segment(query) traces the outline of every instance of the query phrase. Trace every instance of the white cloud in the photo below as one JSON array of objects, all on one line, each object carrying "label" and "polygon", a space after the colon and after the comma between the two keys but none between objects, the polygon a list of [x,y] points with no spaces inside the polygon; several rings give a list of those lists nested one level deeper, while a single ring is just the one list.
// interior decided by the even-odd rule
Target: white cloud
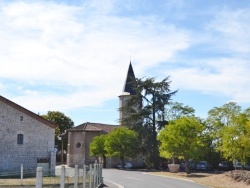
[{"label": "white cloud", "polygon": [[[112,4],[102,6],[98,8],[94,2],[89,6],[76,7],[44,1],[43,3],[27,3],[21,2],[5,4],[0,10],[1,31],[0,32],[0,48],[5,50],[0,52],[0,78],[11,80],[12,84],[12,90],[5,84],[5,93],[17,91],[20,95],[13,100],[22,104],[26,104],[27,108],[33,109],[38,108],[42,110],[54,108],[58,109],[71,108],[77,108],[83,106],[100,105],[106,100],[114,98],[120,94],[127,70],[129,61],[129,56],[136,57],[136,65],[138,74],[145,76],[144,70],[163,61],[173,58],[177,51],[187,49],[189,45],[189,34],[187,31],[178,29],[173,25],[165,25],[152,16],[141,18],[116,17],[108,14],[113,8]],[[44,101],[38,107],[36,101]],[[13,90],[13,85],[18,87]],[[54,92],[60,89],[60,93]],[[14,81],[19,81],[15,85]],[[47,91],[48,87],[51,91]]]},{"label": "white cloud", "polygon": [[182,0],[161,1],[157,4],[150,1],[139,2],[128,0],[124,2],[106,0],[102,1],[94,1],[68,1],[68,3],[55,1],[2,1],[0,9],[0,91],[2,95],[35,112],[45,112],[49,110],[61,110],[66,111],[104,105],[109,99],[116,99],[121,92],[131,56],[136,76],[140,78],[149,76],[164,77],[170,74],[173,86],[177,88],[212,95],[216,95],[231,99],[237,102],[249,103],[250,99],[250,76],[248,76],[250,69],[249,61],[250,43],[250,28],[249,24],[250,16],[248,5],[243,9],[233,7],[230,3],[225,4],[214,1],[199,4],[195,0],[188,3]]},{"label": "white cloud", "polygon": [[[118,1],[88,1],[78,6],[54,3],[53,1],[43,1],[28,3],[20,1],[15,1],[11,3],[2,4],[0,11],[0,67],[0,90],[3,96],[10,97],[16,102],[34,111],[42,111],[62,109],[64,110],[103,105],[107,100],[114,99],[120,94],[124,83],[129,61],[130,55],[137,77],[149,76],[153,67],[161,67],[161,74],[155,76],[166,76],[166,72],[171,73],[171,79],[176,88],[186,89],[208,94],[225,96],[239,102],[248,102],[250,94],[249,58],[250,46],[250,27],[248,23],[250,19],[249,9],[222,9],[218,12],[213,11],[215,17],[195,27],[199,29],[198,33],[193,27],[179,28],[175,22],[170,23],[166,15],[156,14],[154,9],[150,14],[143,13],[141,17],[139,13],[131,17],[126,15],[118,16],[118,11],[122,10]],[[188,13],[182,10],[193,6],[185,4],[183,0],[177,1],[171,1],[166,2],[169,10],[180,16],[176,19],[188,21]],[[124,5],[131,12],[135,6],[140,9],[134,2]],[[190,57],[184,55],[179,52],[189,53]],[[149,10],[146,3],[142,5]],[[200,27],[205,25],[205,29]],[[38,101],[42,101],[38,106]]]},{"label": "white cloud", "polygon": [[171,78],[176,86],[177,88],[189,90],[216,96],[223,96],[233,101],[241,103],[249,103],[250,99],[250,91],[249,87],[250,83],[250,78],[249,74],[250,68],[249,58],[250,46],[249,42],[250,40],[250,28],[249,24],[250,16],[249,9],[239,9],[235,10],[233,9],[229,10],[224,8],[219,11],[213,11],[214,17],[211,21],[207,22],[204,32],[195,33],[197,32],[195,30],[192,34],[192,39],[191,44],[192,48],[188,50],[192,58],[183,59],[179,60],[185,65],[182,67],[178,66],[171,70]]},{"label": "white cloud", "polygon": [[216,38],[216,44],[221,50],[225,49],[223,50],[229,51],[235,53],[242,53],[240,54],[242,57],[243,53],[249,53],[250,51],[250,27],[249,23],[250,17],[250,9],[245,9],[231,10],[227,9],[223,9],[219,12],[217,14],[215,18],[212,22],[208,24],[207,29],[216,33],[212,36]]},{"label": "white cloud", "polygon": [[250,66],[248,62],[241,59],[233,58],[222,58],[220,59],[212,59],[199,62],[199,63],[203,64],[203,68],[200,66],[195,66],[196,61],[193,62],[193,66],[190,68],[184,68],[173,71],[173,79],[179,88],[195,90],[197,91],[214,95],[219,95],[226,96],[232,99],[232,101],[243,102],[249,102],[250,98],[250,91],[249,87],[250,81],[250,76],[247,75],[250,69]]}]

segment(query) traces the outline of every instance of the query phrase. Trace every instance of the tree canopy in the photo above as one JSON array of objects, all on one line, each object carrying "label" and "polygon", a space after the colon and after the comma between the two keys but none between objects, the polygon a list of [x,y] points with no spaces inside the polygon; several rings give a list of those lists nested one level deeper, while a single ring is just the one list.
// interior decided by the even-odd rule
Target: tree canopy
[{"label": "tree canopy", "polygon": [[228,126],[224,126],[221,130],[221,140],[220,144],[217,145],[217,150],[221,152],[223,156],[224,157],[231,160],[236,159],[240,159],[243,165],[247,160],[247,158],[250,158],[250,144],[249,146],[250,140],[250,120],[248,115],[244,113],[242,113],[233,118],[230,125]]},{"label": "tree canopy", "polygon": [[105,149],[107,152],[108,156],[115,156],[120,158],[122,165],[123,167],[125,163],[125,160],[124,162],[125,157],[132,157],[136,156],[138,149],[138,136],[136,132],[127,128],[123,127],[120,127],[115,129],[106,136],[108,137],[105,137]]},{"label": "tree canopy", "polygon": [[250,156],[250,150],[249,143],[250,139],[249,135],[250,131],[250,107],[243,111],[238,104],[234,102],[230,102],[220,107],[215,107],[209,111],[209,115],[207,119],[207,123],[210,132],[213,137],[213,142],[215,146],[216,150],[220,152],[224,158],[231,160],[236,159],[241,160],[242,163],[246,162],[246,161]]},{"label": "tree canopy", "polygon": [[158,136],[158,140],[160,141],[160,148],[159,146],[160,154],[161,156],[166,158],[177,157],[184,158],[185,161],[187,166],[186,167],[187,173],[189,173],[189,159],[196,157],[202,153],[202,149],[203,149],[205,145],[205,141],[203,133],[204,133],[205,127],[200,121],[200,120],[194,117],[186,117],[184,116],[182,117],[169,122],[168,126],[167,126],[162,130],[160,132]]},{"label": "tree canopy", "polygon": [[219,130],[224,126],[230,125],[234,116],[237,116],[241,111],[241,107],[234,102],[230,102],[220,107],[215,107],[208,112],[207,125],[209,126],[215,131]]},{"label": "tree canopy", "polygon": [[170,102],[171,98],[177,91],[170,91],[170,85],[171,81],[169,81],[169,77],[167,77],[161,81],[157,82],[155,78],[137,79],[137,78],[132,82],[133,90],[135,91],[135,95],[131,95],[127,100],[125,106],[120,109],[126,116],[122,121],[122,125],[129,127],[129,128],[138,132],[141,141],[141,150],[145,156],[150,158],[150,161],[154,163],[155,168],[158,168],[159,156],[157,137],[157,131],[163,128],[167,123],[165,116],[165,106]]},{"label": "tree canopy", "polygon": [[66,116],[64,113],[57,111],[48,111],[47,114],[41,116],[43,117],[43,118],[48,120],[58,125],[58,126],[55,131],[55,143],[58,147],[60,150],[61,146],[61,142],[58,138],[58,136],[62,134],[68,129],[73,127],[74,126],[74,122],[72,121],[70,117]]},{"label": "tree canopy", "polygon": [[195,111],[194,108],[187,106],[189,105],[184,105],[183,103],[175,102],[170,102],[166,108],[166,118],[168,121],[172,120],[177,119],[183,116],[194,116]]},{"label": "tree canopy", "polygon": [[44,118],[58,125],[58,127],[60,134],[64,133],[65,131],[66,130],[73,127],[74,126],[74,122],[72,121],[70,117],[66,116],[64,113],[57,111],[48,111],[47,114],[41,116]]},{"label": "tree canopy", "polygon": [[104,135],[97,136],[93,138],[92,142],[90,144],[90,156],[97,156],[95,157],[102,156],[103,158],[103,166],[105,169],[106,165],[106,161],[107,151],[105,147],[105,141],[108,135],[104,134]]}]

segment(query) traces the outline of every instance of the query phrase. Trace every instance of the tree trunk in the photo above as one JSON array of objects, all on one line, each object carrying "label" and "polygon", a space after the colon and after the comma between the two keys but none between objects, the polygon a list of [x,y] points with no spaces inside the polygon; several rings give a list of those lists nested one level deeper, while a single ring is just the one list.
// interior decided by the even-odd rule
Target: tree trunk
[{"label": "tree trunk", "polygon": [[175,157],[173,155],[172,160],[172,164],[175,164]]},{"label": "tree trunk", "polygon": [[122,169],[125,169],[125,165],[124,158],[122,155],[120,158],[122,166]]},{"label": "tree trunk", "polygon": [[155,169],[159,169],[159,151],[157,137],[156,124],[155,105],[155,94],[152,94],[152,101],[153,99],[152,108],[152,121],[153,137],[153,153],[150,154],[153,155],[153,161],[154,167]]},{"label": "tree trunk", "polygon": [[106,157],[107,156],[103,155],[103,168],[106,168]]},{"label": "tree trunk", "polygon": [[184,157],[185,161],[186,173],[187,174],[191,174],[189,162],[189,159],[186,157]]}]

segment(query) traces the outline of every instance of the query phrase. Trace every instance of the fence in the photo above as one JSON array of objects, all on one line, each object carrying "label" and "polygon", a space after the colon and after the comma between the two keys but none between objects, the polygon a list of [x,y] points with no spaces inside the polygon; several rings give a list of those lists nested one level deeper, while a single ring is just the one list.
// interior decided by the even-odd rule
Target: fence
[{"label": "fence", "polygon": [[45,175],[51,173],[46,171],[41,167],[37,167],[35,174],[35,177],[27,177],[23,170],[21,165],[21,172],[17,175],[21,178],[10,177],[4,176],[2,178],[0,174],[0,187],[20,187],[20,185],[25,188],[28,187],[33,187],[40,188],[44,187],[49,188],[51,187],[56,188],[96,188],[103,184],[102,171],[102,164],[95,163],[88,166],[84,165],[81,169],[76,164],[75,168],[70,168],[66,166],[62,166],[56,167],[55,176],[47,176]]}]

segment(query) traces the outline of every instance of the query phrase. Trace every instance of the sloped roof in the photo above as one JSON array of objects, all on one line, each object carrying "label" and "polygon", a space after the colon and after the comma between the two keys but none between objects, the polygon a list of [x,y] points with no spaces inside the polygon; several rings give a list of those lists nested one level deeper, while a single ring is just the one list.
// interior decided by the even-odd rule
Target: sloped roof
[{"label": "sloped roof", "polygon": [[54,129],[59,125],[57,125],[47,120],[36,114],[21,106],[7,99],[0,95],[0,101],[4,103],[9,106],[10,106],[19,111],[20,111],[29,116],[46,125]]},{"label": "sloped roof", "polygon": [[135,95],[136,93],[133,88],[132,86],[132,82],[135,78],[135,76],[131,62],[130,62],[128,70],[127,75],[125,82],[124,89],[123,87],[123,92],[126,92],[132,94],[130,95]]},{"label": "sloped roof", "polygon": [[67,130],[67,132],[76,131],[87,131],[85,132],[89,131],[102,132],[108,133],[112,131],[113,129],[119,127],[116,125],[111,125],[99,123],[95,123],[87,122],[82,124],[81,124],[77,126],[71,128]]}]

